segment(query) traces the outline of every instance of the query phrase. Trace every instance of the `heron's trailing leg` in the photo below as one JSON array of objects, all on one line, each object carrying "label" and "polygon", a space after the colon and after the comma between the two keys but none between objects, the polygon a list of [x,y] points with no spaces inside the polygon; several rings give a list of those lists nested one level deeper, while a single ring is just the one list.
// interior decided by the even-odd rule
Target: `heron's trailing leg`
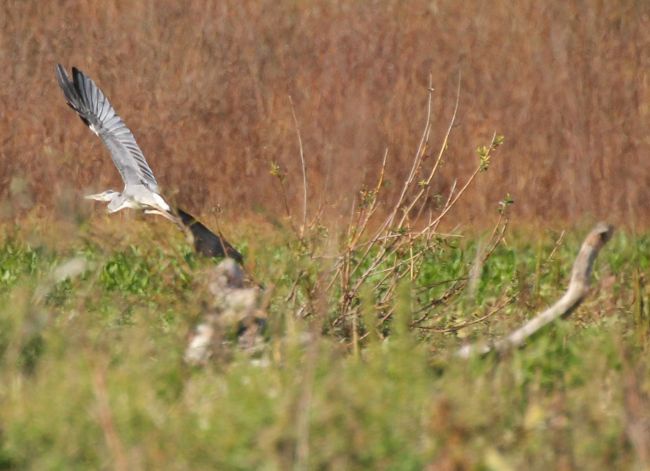
[{"label": "heron's trailing leg", "polygon": [[146,214],[156,214],[162,216],[167,219],[171,221],[181,228],[182,230],[183,226],[182,221],[177,217],[165,211],[163,211],[156,209],[145,209],[144,212]]}]

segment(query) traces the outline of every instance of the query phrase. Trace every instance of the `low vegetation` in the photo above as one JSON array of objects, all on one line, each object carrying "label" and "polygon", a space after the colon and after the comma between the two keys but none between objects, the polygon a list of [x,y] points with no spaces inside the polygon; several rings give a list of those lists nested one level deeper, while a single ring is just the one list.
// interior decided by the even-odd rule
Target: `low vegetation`
[{"label": "low vegetation", "polygon": [[[482,469],[555,468],[612,469],[647,463],[649,392],[647,343],[650,318],[644,275],[650,262],[650,238],[619,231],[597,261],[593,294],[574,315],[537,335],[523,348],[501,357],[491,356],[463,361],[452,355],[468,339],[486,339],[506,332],[557,298],[564,286],[583,233],[515,233],[500,242],[481,268],[472,288],[432,305],[454,282],[468,274],[487,236],[444,238],[444,249],[429,252],[417,278],[397,285],[390,322],[376,325],[374,293],[360,289],[358,333],[333,326],[340,300],[335,291],[319,290],[325,269],[320,261],[300,255],[293,232],[240,227],[249,267],[270,294],[265,302],[269,320],[264,348],[251,356],[224,342],[222,355],[203,368],[183,364],[187,335],[202,314],[201,281],[213,262],[196,259],[190,248],[165,225],[139,225],[126,236],[116,218],[82,222],[76,238],[64,238],[70,228],[26,222],[19,228],[6,226],[0,249],[0,467],[6,469],[170,469],[272,469],[303,468],[370,469],[475,468]],[[87,260],[81,275],[65,279],[72,260]],[[421,306],[427,306],[427,322],[414,323]]]}]

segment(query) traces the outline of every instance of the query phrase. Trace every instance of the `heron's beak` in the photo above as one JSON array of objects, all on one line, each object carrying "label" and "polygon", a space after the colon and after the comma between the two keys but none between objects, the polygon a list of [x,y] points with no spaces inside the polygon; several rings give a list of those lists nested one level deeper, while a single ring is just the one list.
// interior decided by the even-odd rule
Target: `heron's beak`
[{"label": "heron's beak", "polygon": [[102,193],[98,194],[96,194],[88,195],[84,196],[85,199],[107,202],[112,200],[113,196],[112,194]]}]

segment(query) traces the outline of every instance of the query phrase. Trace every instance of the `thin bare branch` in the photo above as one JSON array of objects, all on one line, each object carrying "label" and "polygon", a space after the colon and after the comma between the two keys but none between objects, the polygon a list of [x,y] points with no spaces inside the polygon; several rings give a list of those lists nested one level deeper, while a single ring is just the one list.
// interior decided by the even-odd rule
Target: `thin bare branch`
[{"label": "thin bare branch", "polygon": [[306,166],[302,139],[293,101],[291,95],[289,95],[289,99],[296,132],[299,146],[299,152],[300,156],[303,180],[303,222],[300,231],[300,238],[303,238],[305,229],[307,225],[307,204],[308,192],[307,185]]},{"label": "thin bare branch", "polygon": [[515,299],[515,296],[509,296],[495,306],[484,315],[472,320],[452,326],[443,328],[430,326],[417,326],[417,328],[438,333],[445,333],[454,332],[475,324],[480,323],[498,313]]},{"label": "thin bare branch", "polygon": [[402,224],[412,209],[417,203],[425,192],[425,191],[429,186],[438,169],[443,156],[447,148],[450,135],[455,123],[460,101],[461,75],[459,71],[456,97],[454,109],[446,132],[439,150],[435,163],[428,176],[424,181],[419,192],[405,211],[399,226]]}]

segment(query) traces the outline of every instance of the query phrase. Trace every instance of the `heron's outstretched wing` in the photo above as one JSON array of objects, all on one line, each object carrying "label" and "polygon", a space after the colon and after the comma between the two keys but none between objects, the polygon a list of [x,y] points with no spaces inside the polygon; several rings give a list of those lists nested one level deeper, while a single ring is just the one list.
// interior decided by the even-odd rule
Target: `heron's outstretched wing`
[{"label": "heron's outstretched wing", "polygon": [[215,234],[203,224],[195,219],[192,215],[177,207],[177,213],[181,220],[183,225],[187,227],[191,232],[194,243],[195,251],[201,255],[207,257],[229,257],[241,264],[243,263],[243,257],[227,240]]},{"label": "heron's outstretched wing", "polygon": [[113,161],[121,175],[126,185],[143,184],[154,192],[158,192],[157,182],[147,162],[132,133],[117,114],[104,94],[90,78],[74,67],[72,68],[73,80],[69,79],[62,65],[57,65],[57,76],[59,84],[64,93],[68,105],[77,112],[84,123],[101,138],[109,150]]}]

